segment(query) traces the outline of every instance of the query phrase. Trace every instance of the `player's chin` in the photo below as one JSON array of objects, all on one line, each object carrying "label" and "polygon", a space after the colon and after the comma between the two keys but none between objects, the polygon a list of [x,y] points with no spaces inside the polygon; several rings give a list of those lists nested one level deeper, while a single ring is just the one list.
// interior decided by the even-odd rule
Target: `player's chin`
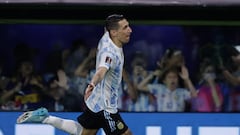
[{"label": "player's chin", "polygon": [[130,38],[126,38],[126,41],[125,39],[124,43],[128,43],[130,40]]}]

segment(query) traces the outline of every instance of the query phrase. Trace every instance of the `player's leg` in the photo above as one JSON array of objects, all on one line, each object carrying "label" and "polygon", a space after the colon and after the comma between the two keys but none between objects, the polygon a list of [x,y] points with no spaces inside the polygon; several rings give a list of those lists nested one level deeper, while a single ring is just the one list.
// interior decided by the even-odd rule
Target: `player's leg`
[{"label": "player's leg", "polygon": [[101,128],[101,116],[100,118],[99,113],[95,113],[90,110],[87,107],[82,114],[77,118],[79,123],[81,123],[79,124],[83,126],[83,128],[82,135],[96,135],[98,130]]},{"label": "player's leg", "polygon": [[40,123],[49,124],[72,135],[81,135],[82,130],[82,126],[78,123],[72,120],[66,119],[64,119],[57,117],[49,115],[48,110],[45,108],[40,108],[38,109],[33,111],[29,111],[24,113],[18,117],[17,122],[18,123]]},{"label": "player's leg", "polygon": [[128,127],[127,131],[126,131],[121,135],[132,135],[132,133]]},{"label": "player's leg", "polygon": [[89,129],[83,128],[82,133],[81,135],[96,135],[98,130],[99,129]]},{"label": "player's leg", "polygon": [[55,127],[68,133],[72,135],[81,135],[83,129],[81,125],[77,122],[73,120],[67,119],[63,119],[58,117],[52,116],[50,116],[46,118],[42,123],[47,124],[49,124]]}]

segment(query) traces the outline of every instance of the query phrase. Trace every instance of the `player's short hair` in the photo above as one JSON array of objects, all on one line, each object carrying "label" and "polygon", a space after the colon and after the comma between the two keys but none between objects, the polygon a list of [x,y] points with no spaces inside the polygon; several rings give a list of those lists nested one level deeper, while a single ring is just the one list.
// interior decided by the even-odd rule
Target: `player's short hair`
[{"label": "player's short hair", "polygon": [[122,15],[118,14],[113,14],[111,15],[110,15],[106,18],[105,23],[105,27],[107,31],[114,30],[118,29],[119,25],[118,26],[118,22],[126,18]]}]

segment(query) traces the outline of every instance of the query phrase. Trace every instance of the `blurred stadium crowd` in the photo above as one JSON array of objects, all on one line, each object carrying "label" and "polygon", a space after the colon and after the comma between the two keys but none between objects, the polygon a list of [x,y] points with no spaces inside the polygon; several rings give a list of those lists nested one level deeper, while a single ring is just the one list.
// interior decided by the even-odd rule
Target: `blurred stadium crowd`
[{"label": "blurred stadium crowd", "polygon": [[[181,40],[185,41],[186,45],[164,45],[164,41],[153,43],[158,36],[152,34],[151,43],[143,40],[133,41],[128,45],[133,47],[124,50],[128,53],[125,57],[125,69],[123,75],[122,87],[119,88],[119,110],[129,112],[240,112],[240,54],[236,46],[240,41],[240,34],[226,29],[222,30],[217,28],[211,28],[213,32],[208,35],[204,30],[211,29],[207,27],[204,28],[198,27],[192,30],[194,28],[184,28],[184,35]],[[85,107],[83,100],[84,91],[95,71],[95,67],[96,45],[89,46],[83,39],[75,39],[68,48],[57,48],[49,53],[44,61],[44,69],[36,70],[35,62],[37,53],[31,45],[21,42],[15,46],[12,53],[15,61],[14,67],[10,74],[4,72],[9,59],[2,57],[0,61],[0,111],[23,111],[35,109],[41,107],[45,107],[52,111],[64,111],[73,112],[82,111]],[[189,80],[193,83],[193,88],[188,84]],[[168,38],[172,39],[170,33]]]}]

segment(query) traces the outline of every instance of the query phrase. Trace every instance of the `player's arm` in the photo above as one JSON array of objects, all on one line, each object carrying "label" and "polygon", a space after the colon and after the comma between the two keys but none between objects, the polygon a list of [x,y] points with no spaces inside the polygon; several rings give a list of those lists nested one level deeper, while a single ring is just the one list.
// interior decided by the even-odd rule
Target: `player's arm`
[{"label": "player's arm", "polygon": [[96,72],[92,79],[90,84],[87,86],[84,97],[85,99],[85,100],[89,97],[92,92],[94,88],[104,77],[108,69],[105,67],[99,67]]},{"label": "player's arm", "polygon": [[86,91],[85,92],[85,100],[89,97],[91,93],[94,88],[99,82],[103,80],[104,77],[108,70],[111,66],[113,58],[112,53],[108,51],[107,47],[106,49],[102,49],[105,51],[99,52],[99,55],[97,59],[100,58],[100,62],[98,63],[100,63],[90,83],[87,87]]},{"label": "player's arm", "polygon": [[106,67],[99,67],[92,79],[90,84],[93,84],[95,86],[103,79],[105,75],[108,70]]}]

